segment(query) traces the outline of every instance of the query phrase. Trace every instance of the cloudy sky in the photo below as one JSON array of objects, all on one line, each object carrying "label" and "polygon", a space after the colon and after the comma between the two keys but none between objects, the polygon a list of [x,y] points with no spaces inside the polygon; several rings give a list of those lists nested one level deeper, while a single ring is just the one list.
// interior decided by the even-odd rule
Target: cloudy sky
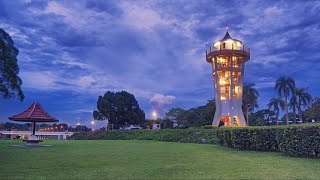
[{"label": "cloudy sky", "polygon": [[253,1],[173,0],[144,0],[138,1],[130,0],[108,1],[96,0],[58,1],[0,0],[0,27],[10,34],[20,52],[18,57],[23,87],[26,98],[23,102],[13,99],[0,101],[0,121],[6,121],[8,116],[15,114],[25,109],[34,101],[39,101],[49,113],[55,116],[63,122],[74,124],[79,123],[88,124],[92,118],[91,112],[95,109],[98,96],[109,90],[114,91],[125,90],[134,94],[148,118],[155,107],[164,111],[171,107],[189,108],[205,104],[207,100],[213,97],[212,75],[210,66],[205,60],[205,51],[214,41],[223,37],[227,26],[232,37],[243,41],[251,50],[251,60],[246,64],[245,78],[246,82],[255,83],[260,93],[259,104],[263,109],[268,100],[275,95],[273,90],[274,82],[278,77],[285,75],[295,77],[298,87],[308,87],[312,96],[320,96],[320,1]]}]

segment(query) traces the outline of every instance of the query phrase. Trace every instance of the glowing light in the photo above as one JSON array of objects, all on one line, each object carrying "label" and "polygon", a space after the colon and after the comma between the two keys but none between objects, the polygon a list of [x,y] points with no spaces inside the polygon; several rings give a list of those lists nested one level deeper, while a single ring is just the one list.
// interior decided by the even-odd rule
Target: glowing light
[{"label": "glowing light", "polygon": [[77,126],[80,126],[80,123],[77,123]]},{"label": "glowing light", "polygon": [[96,123],[93,121],[91,121],[91,124],[94,125]]},{"label": "glowing light", "polygon": [[156,111],[154,111],[152,112],[152,116],[155,120],[157,117],[158,116]]},{"label": "glowing light", "polygon": [[222,77],[220,80],[220,85],[225,85],[226,83],[226,82]]},{"label": "glowing light", "polygon": [[238,94],[239,92],[239,86],[235,86],[235,93]]}]

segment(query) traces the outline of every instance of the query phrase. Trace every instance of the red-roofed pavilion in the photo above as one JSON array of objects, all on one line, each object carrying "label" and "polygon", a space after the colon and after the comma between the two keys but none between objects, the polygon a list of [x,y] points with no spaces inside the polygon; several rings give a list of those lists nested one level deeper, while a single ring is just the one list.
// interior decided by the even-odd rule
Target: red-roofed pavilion
[{"label": "red-roofed pavilion", "polygon": [[33,122],[33,135],[35,135],[35,128],[36,122],[58,122],[59,120],[48,114],[42,107],[40,103],[36,102],[34,102],[28,109],[21,113],[13,116],[9,117],[9,120],[15,121],[26,122]]}]

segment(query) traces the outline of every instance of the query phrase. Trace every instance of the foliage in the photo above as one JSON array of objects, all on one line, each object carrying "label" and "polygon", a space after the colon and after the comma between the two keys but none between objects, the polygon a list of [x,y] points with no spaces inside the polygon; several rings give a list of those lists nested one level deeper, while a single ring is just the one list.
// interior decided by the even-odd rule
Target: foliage
[{"label": "foliage", "polygon": [[174,122],[176,122],[179,116],[180,116],[184,113],[185,113],[186,110],[185,110],[181,108],[174,108],[170,109],[167,113],[166,112],[165,119],[168,119]]},{"label": "foliage", "polygon": [[197,108],[192,108],[188,110],[184,110],[180,108],[174,108],[169,111],[166,115],[167,120],[168,119],[174,119],[180,127],[197,127],[211,124],[214,116],[215,110],[215,101],[213,100],[208,100],[207,104],[203,106],[195,107]]},{"label": "foliage", "polygon": [[6,123],[0,123],[0,130],[10,131],[13,130],[25,131],[29,131],[32,126],[31,127],[31,123],[17,124],[19,123],[4,122]]},{"label": "foliage", "polygon": [[283,110],[285,105],[285,103],[282,99],[278,98],[272,98],[268,101],[270,102],[267,104],[269,110],[273,110],[275,114],[275,119],[278,126],[279,117],[280,109]]},{"label": "foliage", "polygon": [[4,99],[5,98],[17,97],[21,100],[23,100],[25,96],[24,95],[21,89],[22,81],[20,77],[18,76],[19,72],[19,67],[17,63],[17,56],[19,52],[17,48],[14,45],[14,43],[9,34],[7,34],[4,30],[0,28],[0,93]]},{"label": "foliage", "polygon": [[164,119],[160,121],[161,128],[164,129],[173,128],[174,122],[168,119]]},{"label": "foliage", "polygon": [[244,114],[245,112],[245,117],[247,121],[247,124],[250,124],[249,119],[249,114],[252,113],[253,113],[254,109],[259,107],[258,104],[258,99],[259,95],[258,91],[254,88],[255,84],[252,83],[250,84],[245,83],[243,87],[243,95],[242,99],[243,103],[243,109],[242,107]]},{"label": "foliage", "polygon": [[98,131],[90,133],[77,133],[72,136],[72,138],[79,139],[85,139],[94,140],[98,139],[109,140],[128,140],[132,139],[141,140],[149,140],[166,141],[173,142],[196,143],[214,143],[216,132],[216,128],[206,129],[191,128],[187,129],[172,129],[150,130],[143,130],[121,131]]},{"label": "foliage", "polygon": [[258,111],[251,114],[250,117],[250,126],[258,126],[269,125],[271,121],[273,125],[273,123],[275,120],[275,112],[268,109],[261,109],[263,110],[258,110]]},{"label": "foliage", "polygon": [[278,151],[291,156],[303,157],[318,158],[320,157],[320,124],[316,125],[292,125],[288,126],[266,127],[257,127],[235,128],[221,128],[217,130],[217,142],[222,145],[239,149],[244,150],[267,151]]},{"label": "foliage", "polygon": [[138,103],[133,95],[125,91],[117,92],[111,92],[109,91],[104,94],[104,96],[99,96],[97,103],[97,107],[98,111],[93,111],[93,116],[95,120],[108,120],[110,124],[114,124],[118,126],[123,126],[127,124],[142,124],[145,120],[145,113],[140,108]]},{"label": "foliage", "polygon": [[311,104],[311,106],[310,107],[306,109],[305,114],[307,119],[312,120],[320,121],[320,98],[318,97],[316,98],[315,98]]},{"label": "foliage", "polygon": [[302,109],[307,106],[311,103],[312,99],[311,95],[308,93],[306,88],[297,88],[295,93],[297,97],[298,101],[297,100],[298,104],[299,118],[300,121],[304,120],[302,118],[303,116]]},{"label": "foliage", "polygon": [[286,77],[285,76],[278,78],[275,85],[275,89],[280,97],[284,97],[285,101],[286,117],[286,124],[288,124],[289,118],[288,113],[288,100],[289,96],[293,94],[295,87],[295,80],[293,78],[289,77]]}]

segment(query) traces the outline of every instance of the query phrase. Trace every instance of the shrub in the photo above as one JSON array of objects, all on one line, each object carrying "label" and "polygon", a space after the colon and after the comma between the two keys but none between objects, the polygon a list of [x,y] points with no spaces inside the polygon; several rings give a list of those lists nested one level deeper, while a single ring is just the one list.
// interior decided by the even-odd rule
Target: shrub
[{"label": "shrub", "polygon": [[231,128],[221,128],[217,130],[217,137],[216,141],[221,145],[243,150],[266,151],[277,151],[291,156],[302,157],[320,157],[320,125],[292,125],[288,126],[268,127],[253,127]]},{"label": "shrub", "polygon": [[188,129],[172,129],[150,130],[143,130],[121,131],[97,131],[89,133],[77,133],[72,136],[72,138],[77,139],[84,139],[93,140],[97,139],[110,140],[128,140],[132,139],[141,140],[149,140],[166,141],[171,142],[194,143],[214,143],[216,134],[216,128],[207,129],[195,128],[190,128]]}]

